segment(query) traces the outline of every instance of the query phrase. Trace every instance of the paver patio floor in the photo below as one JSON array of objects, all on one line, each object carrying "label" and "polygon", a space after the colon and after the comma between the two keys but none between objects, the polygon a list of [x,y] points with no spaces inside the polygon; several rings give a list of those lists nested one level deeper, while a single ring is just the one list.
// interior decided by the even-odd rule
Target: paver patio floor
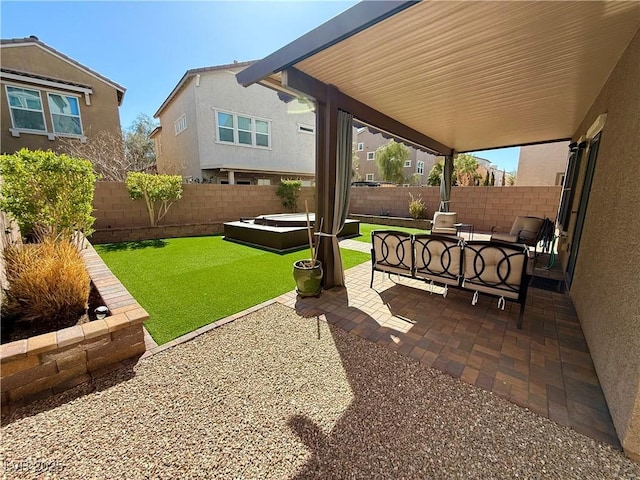
[{"label": "paver patio floor", "polygon": [[529,289],[522,331],[516,328],[519,306],[508,301],[504,311],[498,310],[495,298],[481,295],[477,305],[471,306],[472,292],[450,289],[446,299],[441,294],[429,292],[429,285],[419,281],[376,273],[373,288],[369,288],[371,273],[370,263],[366,263],[346,271],[346,288],[336,288],[323,292],[319,298],[303,298],[290,291],[276,300],[304,316],[322,316],[331,324],[417,360],[463,381],[494,393],[532,411],[593,438],[621,448],[575,311],[568,295],[534,288]]}]

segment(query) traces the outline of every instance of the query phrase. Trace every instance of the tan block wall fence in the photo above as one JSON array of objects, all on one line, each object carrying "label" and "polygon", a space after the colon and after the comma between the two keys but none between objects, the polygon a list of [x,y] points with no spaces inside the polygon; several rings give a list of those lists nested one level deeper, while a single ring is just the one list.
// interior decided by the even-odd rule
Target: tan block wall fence
[{"label": "tan block wall fence", "polygon": [[[91,238],[92,243],[103,243],[222,233],[224,222],[265,214],[283,213],[284,209],[276,193],[277,186],[260,186],[200,184],[184,184],[183,198],[175,203],[157,229],[149,229],[149,221],[144,202],[131,200],[124,184],[119,182],[97,182],[94,199],[95,232]],[[453,187],[450,210],[458,212],[459,221],[473,224],[477,231],[490,231],[495,227],[497,231],[508,231],[517,215],[530,215],[555,219],[562,187],[550,186],[546,187]],[[394,187],[384,188],[354,187],[351,191],[350,214],[378,215],[382,210],[393,216],[408,217],[409,193],[422,197],[427,208],[427,215],[430,219],[439,206],[439,187]],[[315,188],[304,186],[298,204],[298,211],[304,211],[304,200],[308,201],[310,211],[315,207]]]},{"label": "tan block wall fence", "polygon": [[[123,182],[97,182],[94,197],[95,232],[91,237],[91,243],[103,243],[222,233],[224,222],[239,220],[242,217],[253,217],[263,214],[283,213],[284,209],[280,200],[276,195],[277,186],[220,185],[210,184],[185,184],[182,198],[172,205],[166,217],[160,222],[161,228],[153,229],[149,228],[149,218],[144,202],[131,200]],[[310,212],[314,209],[314,188],[306,187],[302,189],[298,204],[298,211],[304,211],[304,200],[308,200]]]},{"label": "tan block wall fence", "polygon": [[[473,224],[476,231],[489,231],[496,226],[496,231],[509,231],[516,215],[528,215],[555,219],[562,187],[550,186],[548,187],[453,187],[451,195],[450,211],[457,212],[459,221]],[[415,197],[421,196],[427,208],[427,217],[432,219],[434,211],[438,211],[440,200],[440,187],[412,187],[382,188],[358,187],[351,190],[350,213],[376,215],[383,211],[388,211],[391,216],[408,216],[408,206],[410,199],[410,193]]]}]

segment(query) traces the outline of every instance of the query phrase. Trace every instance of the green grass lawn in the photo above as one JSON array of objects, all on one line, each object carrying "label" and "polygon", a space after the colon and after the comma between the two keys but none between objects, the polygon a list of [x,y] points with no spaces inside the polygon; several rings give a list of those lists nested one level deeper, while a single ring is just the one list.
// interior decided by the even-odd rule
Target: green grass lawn
[{"label": "green grass lawn", "polygon": [[[222,236],[209,236],[100,245],[94,247],[112,271],[150,315],[150,319],[145,325],[157,344],[163,344],[181,335],[294,289],[295,285],[292,272],[294,261],[308,257],[308,250],[281,255],[225,241]],[[345,269],[369,260],[369,254],[342,249],[342,256]]]},{"label": "green grass lawn", "polygon": [[371,243],[371,232],[374,230],[392,230],[405,232],[412,233],[429,233],[429,230],[415,229],[417,228],[399,227],[392,226],[364,223],[360,223],[360,232],[362,236],[353,238],[355,240],[363,242]]}]

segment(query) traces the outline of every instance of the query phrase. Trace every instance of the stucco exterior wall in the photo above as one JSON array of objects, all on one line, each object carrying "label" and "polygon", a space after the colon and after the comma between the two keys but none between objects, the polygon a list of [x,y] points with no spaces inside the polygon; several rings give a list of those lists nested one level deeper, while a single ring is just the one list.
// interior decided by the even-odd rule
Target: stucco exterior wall
[{"label": "stucco exterior wall", "polygon": [[[235,74],[245,67],[231,68],[206,71],[190,78],[159,115],[163,131],[157,137],[157,142],[162,144],[161,152],[158,156],[158,168],[160,173],[177,173],[200,180],[214,176],[227,179],[227,170],[236,170],[259,173],[236,174],[236,178],[276,178],[269,175],[260,175],[259,172],[282,172],[308,179],[315,175],[315,135],[298,131],[298,123],[315,128],[315,114],[311,112],[299,114],[287,114],[287,104],[281,101],[275,92],[259,85],[253,85],[246,88],[237,83]],[[231,145],[219,142],[216,124],[216,110],[270,120],[270,148],[257,148],[239,145]],[[175,136],[174,123],[184,113],[187,120],[187,130]]]},{"label": "stucco exterior wall", "polygon": [[520,148],[520,152],[516,180],[516,185],[521,186],[542,186],[561,185],[560,181],[565,172],[568,156],[568,142],[555,142],[545,144],[525,146]]},{"label": "stucco exterior wall", "polygon": [[33,45],[11,46],[4,45],[1,49],[0,62],[3,68],[27,72],[89,86],[92,88],[91,105],[86,105],[84,95],[51,87],[31,85],[16,81],[2,81],[2,91],[0,97],[2,127],[0,137],[2,153],[12,153],[24,147],[35,149],[58,149],[58,140],[49,140],[46,135],[27,133],[21,133],[19,137],[13,137],[9,130],[12,124],[8,105],[5,84],[41,91],[42,104],[44,111],[45,123],[49,132],[53,133],[52,123],[46,92],[61,92],[67,95],[77,96],[84,136],[90,137],[103,130],[120,133],[120,120],[116,89],[112,86],[45,50],[37,45]]},{"label": "stucco exterior wall", "polygon": [[[200,153],[198,139],[198,124],[194,86],[195,80],[191,79],[180,92],[162,112],[159,117],[163,129],[157,138],[158,146],[157,164],[159,173],[168,174],[179,174],[186,178],[201,178],[200,161]],[[187,129],[176,135],[175,130],[175,123],[182,115],[186,115]]]},{"label": "stucco exterior wall", "polygon": [[[640,33],[637,33],[573,137],[574,142],[584,135],[600,114],[608,113],[602,134],[572,286],[570,291],[619,437],[626,453],[640,462],[640,216],[637,211],[640,200],[638,181],[640,177],[640,88]],[[581,167],[579,186],[584,178],[586,158]],[[577,195],[572,210],[576,211],[580,196]]]},{"label": "stucco exterior wall", "polygon": [[[200,86],[195,88],[198,122],[200,133],[199,140],[201,168],[220,168],[292,172],[309,175],[315,172],[315,135],[297,131],[297,123],[315,127],[315,114],[311,112],[300,114],[287,114],[287,104],[279,99],[276,92],[256,84],[246,88],[237,83],[235,75],[240,69],[224,70],[201,74]],[[267,149],[218,143],[215,114],[215,109],[269,120],[271,128],[271,147]]]}]

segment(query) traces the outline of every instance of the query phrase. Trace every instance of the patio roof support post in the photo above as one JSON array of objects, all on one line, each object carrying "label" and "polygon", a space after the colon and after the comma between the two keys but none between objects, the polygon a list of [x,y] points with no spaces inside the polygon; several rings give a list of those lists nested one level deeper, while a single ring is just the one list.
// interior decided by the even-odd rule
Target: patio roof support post
[{"label": "patio roof support post", "polygon": [[323,281],[323,289],[329,289],[334,287],[334,256],[333,243],[330,235],[334,219],[334,200],[336,191],[337,133],[338,110],[336,88],[328,84],[324,101],[318,99],[316,109],[316,229],[319,225],[319,219],[323,219],[322,224],[322,233],[327,234],[319,237],[318,259],[322,262],[324,272]]}]

